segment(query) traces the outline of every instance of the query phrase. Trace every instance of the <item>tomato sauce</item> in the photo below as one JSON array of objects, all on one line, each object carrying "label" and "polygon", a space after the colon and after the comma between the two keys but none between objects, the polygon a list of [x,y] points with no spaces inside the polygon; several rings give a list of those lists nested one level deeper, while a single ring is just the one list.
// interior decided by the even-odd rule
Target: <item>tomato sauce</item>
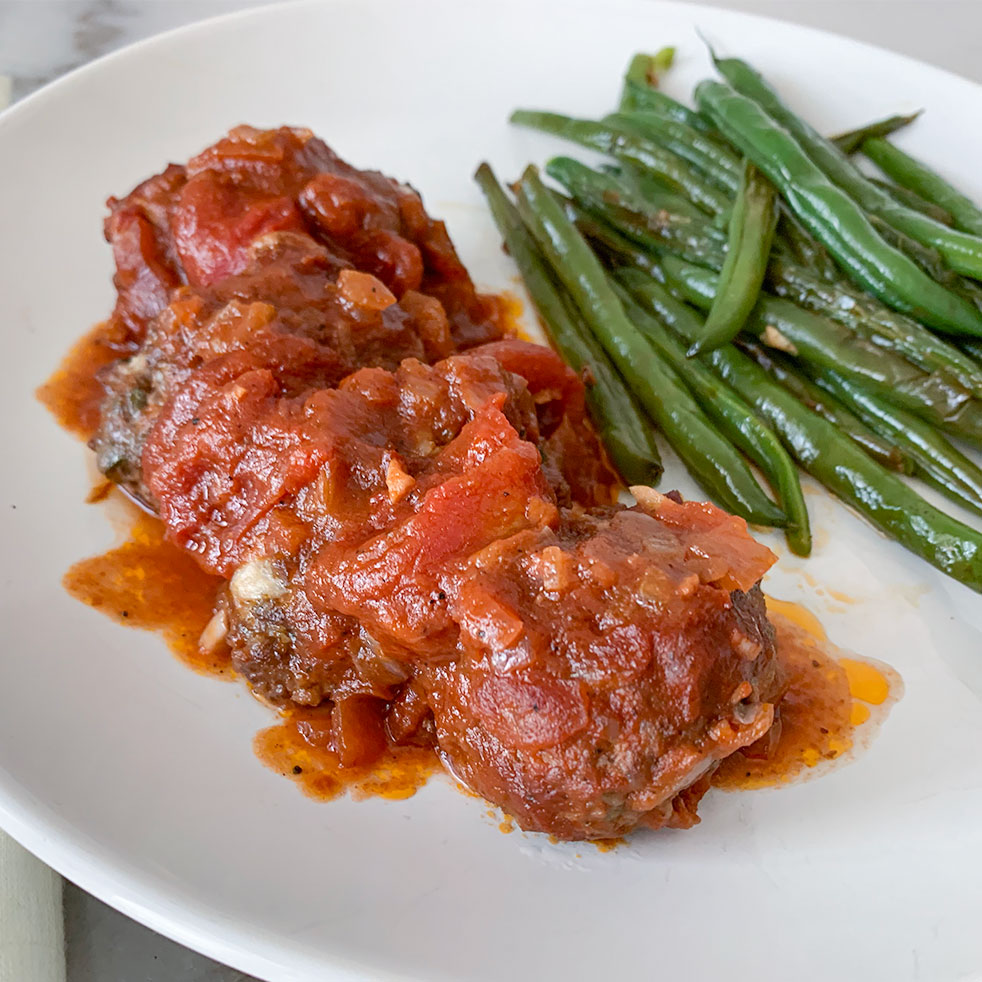
[{"label": "tomato sauce", "polygon": [[342,766],[338,755],[329,747],[331,736],[330,709],[297,709],[286,710],[282,722],[258,732],[254,742],[254,751],[261,762],[274,771],[293,780],[306,795],[321,800],[329,800],[347,792],[356,800],[375,797],[397,800],[409,798],[441,767],[433,747],[390,745],[372,766]]},{"label": "tomato sauce", "polygon": [[120,358],[126,349],[123,335],[118,325],[108,321],[97,325],[75,343],[52,376],[36,390],[36,395],[65,429],[84,440],[88,440],[95,433],[100,421],[100,407],[106,393],[96,373]]},{"label": "tomato sauce", "polygon": [[763,741],[734,754],[722,762],[713,777],[713,786],[733,790],[780,786],[844,758],[856,747],[862,725],[872,720],[871,707],[881,707],[876,717],[881,718],[903,689],[898,675],[886,666],[853,656],[845,657],[828,641],[823,628],[813,613],[798,605],[768,598],[768,613],[777,633],[779,661],[787,679],[787,688],[780,704],[779,721]]},{"label": "tomato sauce", "polygon": [[63,586],[76,599],[98,610],[119,623],[159,633],[171,650],[186,664],[198,672],[228,678],[233,675],[227,650],[222,645],[211,651],[203,651],[198,641],[213,615],[216,595],[223,581],[204,572],[188,554],[164,540],[162,523],[128,505],[133,520],[126,541],[104,554],[81,560],[72,566],[63,578]]},{"label": "tomato sauce", "polygon": [[[713,777],[713,786],[727,791],[783,785],[850,754],[873,707],[888,707],[899,696],[899,678],[887,668],[859,658],[838,656],[815,615],[803,607],[768,598],[768,613],[778,632],[778,656],[789,683],[781,704],[780,732],[765,739],[767,746],[755,746],[724,760]],[[187,553],[164,540],[162,523],[126,502],[110,482],[99,482],[88,499],[93,502],[110,499],[114,508],[123,508],[130,524],[125,542],[101,555],[79,561],[66,574],[62,583],[71,595],[122,624],[158,633],[176,656],[196,671],[227,679],[234,677],[226,648],[204,653],[197,642],[211,618],[222,579],[205,573]],[[371,767],[342,767],[336,754],[315,739],[318,728],[327,726],[328,709],[289,710],[278,723],[259,732],[253,744],[257,756],[267,767],[292,779],[306,795],[327,801],[347,792],[359,799],[374,796],[399,799],[410,797],[441,767],[432,747],[392,747]],[[104,323],[76,344],[57,371],[38,391],[39,398],[67,430],[84,438],[91,433],[98,419],[99,386],[91,380],[94,371],[119,355]],[[506,304],[511,324],[518,324],[520,305]],[[501,832],[514,831],[514,821],[505,814],[500,823]],[[618,840],[602,840],[604,852]]]},{"label": "tomato sauce", "polygon": [[735,787],[773,782],[845,753],[859,716],[849,684],[877,699],[876,677],[855,659],[847,665],[782,620],[778,654],[758,583],[777,557],[750,536],[745,523],[708,504],[639,488],[635,508],[611,504],[616,479],[585,416],[584,382],[548,348],[503,336],[502,323],[517,322],[517,301],[478,295],[447,234],[410,188],[377,173],[353,169],[307,130],[239,127],[184,165],[172,165],[110,205],[105,229],[116,263],[117,302],[111,323],[82,341],[39,395],[64,425],[89,440],[101,472],[161,516],[134,515],[125,543],[73,566],[64,579],[72,595],[121,622],[156,631],[194,669],[226,677],[236,673],[283,715],[255,738],[258,757],[315,797],[410,796],[436,766],[434,743],[446,768],[526,828],[570,839],[616,839],[636,826],[690,828],[717,761],[731,756]]}]

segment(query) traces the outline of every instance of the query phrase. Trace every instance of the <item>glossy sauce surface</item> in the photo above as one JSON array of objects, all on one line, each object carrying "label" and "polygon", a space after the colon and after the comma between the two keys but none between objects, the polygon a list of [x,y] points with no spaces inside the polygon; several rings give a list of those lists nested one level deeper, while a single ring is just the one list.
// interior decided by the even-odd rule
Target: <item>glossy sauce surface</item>
[{"label": "glossy sauce surface", "polygon": [[159,633],[173,652],[185,663],[197,671],[231,678],[232,672],[227,650],[221,646],[210,652],[201,651],[199,640],[213,613],[216,595],[223,581],[204,572],[188,554],[164,540],[162,523],[126,503],[132,522],[126,541],[105,553],[79,561],[70,568],[63,578],[63,586],[75,598],[123,624]]},{"label": "glossy sauce surface", "polygon": [[[713,786],[731,790],[784,784],[823,762],[839,759],[856,744],[857,729],[870,718],[870,707],[888,705],[899,692],[899,681],[865,659],[840,657],[828,643],[818,619],[806,609],[769,598],[768,609],[778,633],[780,659],[788,681],[781,707],[781,729],[756,745],[725,760],[713,778]],[[195,670],[226,678],[234,676],[224,647],[204,654],[198,640],[211,618],[222,579],[205,573],[188,554],[164,540],[162,523],[127,503],[129,531],[125,542],[106,553],[77,562],[66,574],[63,583],[71,595],[123,624],[157,632],[180,659]],[[441,765],[431,747],[391,747],[378,763],[369,768],[343,767],[329,745],[329,709],[294,709],[255,737],[254,750],[263,764],[295,781],[308,796],[329,800],[347,791],[357,798],[372,796],[400,799],[410,797]],[[102,388],[94,377],[99,368],[118,357],[123,345],[103,323],[76,344],[50,380],[39,388],[38,397],[67,430],[86,439],[96,426]],[[502,298],[506,321],[514,331],[522,310],[516,297]],[[121,496],[101,482],[88,498],[94,502],[110,496],[118,507]],[[514,828],[511,818],[504,817],[502,832]]]},{"label": "glossy sauce surface", "polygon": [[389,746],[378,761],[368,767],[343,767],[336,752],[330,749],[331,735],[330,709],[297,709],[286,710],[281,722],[259,732],[254,741],[254,750],[259,760],[274,771],[293,780],[306,795],[322,800],[330,800],[346,792],[357,800],[375,796],[399,800],[411,797],[441,766],[433,747],[409,746]]},{"label": "glossy sauce surface", "polygon": [[49,410],[63,428],[85,440],[90,438],[99,424],[100,407],[106,393],[97,376],[99,370],[112,363],[127,351],[121,332],[108,321],[96,325],[73,345],[51,377],[37,389],[36,396]]},{"label": "glossy sauce surface", "polygon": [[898,676],[885,667],[854,657],[844,657],[828,640],[816,616],[801,606],[767,597],[768,613],[777,633],[779,660],[786,677],[787,688],[780,704],[780,721],[762,741],[725,759],[714,774],[713,786],[729,790],[760,788],[785,784],[819,765],[839,760],[857,745],[858,728],[871,719],[871,706],[883,706],[889,699],[898,697],[902,687]]},{"label": "glossy sauce surface", "polygon": [[[806,609],[770,599],[767,606],[778,633],[778,656],[789,681],[781,706],[780,734],[723,761],[713,778],[713,786],[727,790],[762,788],[787,783],[819,764],[838,759],[856,745],[857,728],[870,718],[870,709],[896,697],[899,682],[872,663],[856,658],[837,658],[814,615]],[[186,554],[162,540],[162,524],[129,505],[133,522],[127,541],[106,553],[74,564],[63,581],[70,594],[123,624],[158,632],[176,655],[193,669],[229,679],[234,675],[224,650],[205,655],[197,642],[209,619],[221,579],[204,574]],[[373,767],[343,767],[330,747],[330,709],[295,709],[285,712],[279,722],[257,733],[253,748],[262,764],[294,781],[306,795],[327,801],[347,792],[357,799],[375,796],[398,800],[410,797],[442,766],[432,747],[391,747]],[[498,827],[505,833],[515,830],[513,820],[506,814]]]}]

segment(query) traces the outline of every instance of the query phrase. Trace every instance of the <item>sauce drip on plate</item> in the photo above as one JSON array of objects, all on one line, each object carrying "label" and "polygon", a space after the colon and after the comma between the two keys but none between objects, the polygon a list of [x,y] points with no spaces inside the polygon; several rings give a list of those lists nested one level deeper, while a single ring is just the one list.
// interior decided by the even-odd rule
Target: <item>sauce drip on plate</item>
[{"label": "sauce drip on plate", "polygon": [[871,720],[873,706],[882,707],[877,717],[899,696],[902,686],[898,675],[886,666],[856,657],[844,657],[828,640],[816,616],[801,606],[767,597],[768,614],[777,631],[778,657],[788,685],[780,704],[779,721],[764,739],[723,761],[713,776],[713,786],[730,790],[777,786],[806,775],[811,769],[840,759],[856,746],[859,727]]},{"label": "sauce drip on plate", "polygon": [[213,613],[216,595],[223,581],[202,571],[189,554],[164,540],[162,523],[126,503],[132,515],[132,523],[126,541],[104,554],[82,560],[69,569],[63,580],[66,590],[77,599],[123,624],[158,632],[177,656],[196,671],[231,678],[232,671],[227,651],[223,646],[207,653],[200,648],[199,640]]},{"label": "sauce drip on plate", "polygon": [[418,746],[392,746],[370,767],[342,766],[337,754],[329,748],[331,729],[329,708],[303,709],[287,709],[281,722],[259,732],[254,741],[254,749],[257,756],[267,767],[293,780],[307,795],[322,800],[329,800],[347,792],[356,800],[373,797],[401,800],[412,796],[441,765],[433,748]]},{"label": "sauce drip on plate", "polygon": [[119,328],[106,321],[96,325],[75,343],[52,376],[37,389],[37,396],[66,430],[87,441],[93,435],[99,423],[100,407],[106,393],[98,377],[98,371],[129,352]]},{"label": "sauce drip on plate", "polygon": [[[780,712],[781,725],[758,744],[725,760],[713,776],[713,786],[729,790],[776,786],[825,768],[820,766],[843,758],[898,697],[902,687],[898,676],[885,666],[837,652],[827,641],[819,620],[803,607],[768,598],[768,610],[778,634],[779,657],[788,681]],[[79,561],[66,573],[63,583],[71,595],[125,625],[158,632],[178,658],[197,671],[228,679],[235,676],[225,647],[203,653],[198,642],[211,617],[222,579],[206,574],[188,554],[164,540],[162,523],[134,507],[102,481],[88,498],[92,502],[102,501],[126,508],[128,535],[123,543],[101,555]],[[412,796],[441,765],[432,747],[392,747],[373,767],[344,767],[328,745],[329,708],[287,710],[279,722],[259,732],[253,743],[258,758],[268,767],[291,778],[308,796],[328,800],[346,792],[359,799],[372,796],[401,799]],[[86,440],[94,431],[103,390],[93,376],[100,367],[119,357],[124,343],[100,324],[74,347],[50,380],[40,387],[37,395],[66,429]],[[522,306],[515,297],[501,298],[511,330],[517,330]],[[515,827],[507,815],[501,823],[502,832]]]}]

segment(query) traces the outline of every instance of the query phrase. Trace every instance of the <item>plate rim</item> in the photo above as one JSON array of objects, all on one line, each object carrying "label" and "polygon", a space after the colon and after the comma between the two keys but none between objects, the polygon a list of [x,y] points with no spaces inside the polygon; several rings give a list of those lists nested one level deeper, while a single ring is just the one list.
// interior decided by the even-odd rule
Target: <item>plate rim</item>
[{"label": "plate rim", "polygon": [[[369,966],[340,952],[332,952],[328,963],[317,953],[296,945],[291,948],[289,965],[282,960],[284,941],[277,932],[265,932],[255,924],[235,923],[193,896],[183,896],[179,884],[170,890],[152,883],[143,870],[114,855],[106,844],[91,840],[59,816],[48,804],[34,800],[0,765],[0,829],[60,875],[103,902],[159,934],[230,967],[266,979],[328,979],[340,982],[362,982]],[[302,9],[349,5],[355,0],[272,0],[264,4],[214,15],[153,34],[80,65],[0,111],[0,140],[9,124],[44,108],[82,78],[110,70],[159,47],[163,49],[186,36],[222,32],[233,26]],[[950,70],[906,54],[830,30],[771,16],[686,0],[614,0],[604,8],[627,11],[644,7],[672,10],[693,21],[703,12],[710,18],[725,17],[762,28],[776,26],[794,31],[804,40],[817,37],[838,46],[889,58],[899,67],[934,76],[941,84],[968,86],[982,105],[982,84]],[[564,11],[597,9],[589,0],[531,0],[536,6]],[[522,7],[530,0],[470,0],[500,14],[507,7]],[[371,964],[371,977],[382,982],[404,982],[409,976]],[[358,0],[358,6],[391,6],[400,0]],[[437,5],[449,0],[426,0]]]}]

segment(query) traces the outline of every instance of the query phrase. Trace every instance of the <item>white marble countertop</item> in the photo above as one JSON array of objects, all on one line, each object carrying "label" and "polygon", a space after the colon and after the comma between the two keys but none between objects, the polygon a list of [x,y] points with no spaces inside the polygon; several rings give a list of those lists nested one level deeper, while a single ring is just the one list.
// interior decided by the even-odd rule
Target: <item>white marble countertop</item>
[{"label": "white marble countertop", "polygon": [[[263,0],[0,0],[0,75],[9,76],[14,101],[72,69],[110,51],[153,34],[194,21],[267,2]],[[747,11],[823,28],[911,55],[982,82],[982,54],[978,45],[982,32],[982,0],[712,0],[718,6]],[[248,982],[249,977],[196,954],[155,934],[67,883],[65,887],[65,920],[69,982]]]}]

